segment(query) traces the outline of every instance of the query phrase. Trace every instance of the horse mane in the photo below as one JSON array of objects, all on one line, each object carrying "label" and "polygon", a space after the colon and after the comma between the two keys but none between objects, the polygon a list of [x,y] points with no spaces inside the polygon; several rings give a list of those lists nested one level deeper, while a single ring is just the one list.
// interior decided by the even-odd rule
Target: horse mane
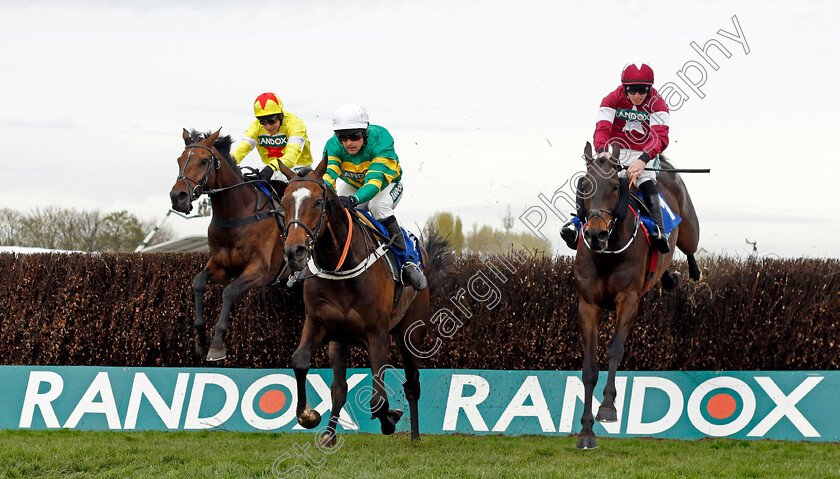
[{"label": "horse mane", "polygon": [[670,159],[661,154],[660,153],[659,158],[660,158],[661,168],[666,169],[674,169],[673,165],[670,161]]},{"label": "horse mane", "polygon": [[313,171],[311,167],[310,166],[306,166],[297,172],[297,176],[300,177],[304,177],[306,176]]},{"label": "horse mane", "polygon": [[[241,170],[235,160],[230,156],[230,152],[233,140],[229,135],[221,136],[220,134],[214,142],[214,146],[216,149],[230,165],[240,178],[244,178],[242,175]],[[189,145],[208,138],[214,133],[210,131],[200,132],[194,129],[189,129],[190,139]]]}]

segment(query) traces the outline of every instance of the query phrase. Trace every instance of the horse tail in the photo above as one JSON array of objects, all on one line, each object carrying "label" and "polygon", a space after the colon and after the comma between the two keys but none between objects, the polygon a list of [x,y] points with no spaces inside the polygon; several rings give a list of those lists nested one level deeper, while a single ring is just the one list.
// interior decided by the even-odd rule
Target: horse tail
[{"label": "horse tail", "polygon": [[424,240],[424,247],[428,256],[428,261],[426,266],[427,274],[427,279],[430,297],[434,297],[436,293],[443,285],[445,281],[445,277],[453,262],[452,247],[449,241],[438,233],[436,230],[430,229],[426,233]]}]

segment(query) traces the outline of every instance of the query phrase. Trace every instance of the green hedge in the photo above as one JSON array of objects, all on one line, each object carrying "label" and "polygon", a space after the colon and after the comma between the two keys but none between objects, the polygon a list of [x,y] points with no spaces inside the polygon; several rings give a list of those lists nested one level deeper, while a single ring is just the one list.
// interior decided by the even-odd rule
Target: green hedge
[{"label": "green hedge", "polygon": [[[0,364],[204,367],[208,363],[194,353],[192,277],[205,265],[206,253],[118,253],[110,254],[0,254]],[[677,291],[660,291],[658,284],[644,297],[627,345],[622,370],[750,370],[837,369],[840,364],[840,264],[837,260],[720,258],[700,262],[708,277],[702,284],[681,283]],[[439,350],[421,364],[426,368],[577,370],[583,365],[576,323],[576,303],[571,260],[522,256],[458,257],[433,299],[432,312],[446,308],[464,325],[439,337]],[[235,303],[226,340],[229,358],[220,364],[228,367],[287,368],[301,332],[304,313],[300,292],[274,286],[245,293]],[[204,308],[209,325],[215,324],[221,305],[221,286],[209,286]],[[612,314],[603,313],[599,346],[601,367],[605,369],[604,350],[612,331]],[[354,347],[350,367],[367,367],[367,354]],[[313,367],[328,367],[325,348],[313,357]],[[674,267],[687,278],[686,266],[679,262]],[[452,303],[461,289],[460,308]],[[430,349],[434,336],[421,347]]]}]

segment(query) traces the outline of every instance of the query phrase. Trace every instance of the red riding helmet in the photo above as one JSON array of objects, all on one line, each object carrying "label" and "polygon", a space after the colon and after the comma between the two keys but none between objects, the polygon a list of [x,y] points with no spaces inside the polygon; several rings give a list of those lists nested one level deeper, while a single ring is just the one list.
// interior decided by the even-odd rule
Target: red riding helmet
[{"label": "red riding helmet", "polygon": [[654,73],[649,64],[641,62],[639,63],[628,63],[624,68],[622,72],[621,79],[623,85],[641,84],[645,85],[652,86],[654,82]]}]

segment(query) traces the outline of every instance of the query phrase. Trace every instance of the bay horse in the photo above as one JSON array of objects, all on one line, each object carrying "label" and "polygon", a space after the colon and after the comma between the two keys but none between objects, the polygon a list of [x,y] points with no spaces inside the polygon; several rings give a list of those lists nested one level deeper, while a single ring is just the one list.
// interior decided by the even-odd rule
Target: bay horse
[{"label": "bay horse", "polygon": [[329,357],[334,374],[331,390],[332,405],[328,425],[319,440],[323,445],[335,445],[338,418],[347,396],[346,370],[349,345],[361,346],[368,351],[373,383],[369,412],[380,421],[381,433],[391,435],[403,412],[390,409],[384,381],[387,370],[399,375],[388,362],[390,335],[398,345],[404,366],[403,387],[410,411],[411,440],[419,440],[418,401],[420,396],[419,363],[410,346],[421,345],[429,322],[430,290],[439,287],[447,255],[446,242],[433,233],[429,234],[426,248],[420,247],[420,251],[429,287],[419,292],[407,285],[395,304],[395,292],[399,289],[384,258],[375,257],[379,248],[370,233],[351,218],[351,212],[342,206],[335,191],[322,181],[328,162],[326,156],[313,172],[305,169],[296,174],[281,164],[281,170],[289,180],[282,202],[286,220],[285,255],[291,271],[300,271],[309,268],[303,287],[305,320],[299,344],[291,359],[297,383],[297,420],[304,428],[313,429],[321,422],[321,415],[309,406],[306,395],[306,382],[312,351],[329,342]]},{"label": "bay horse", "polygon": [[[212,201],[212,219],[207,232],[210,258],[203,270],[194,277],[192,286],[195,297],[195,310],[196,352],[210,361],[218,361],[227,357],[223,339],[227,331],[227,322],[233,303],[240,294],[252,288],[263,287],[288,274],[283,253],[284,246],[281,225],[276,218],[277,209],[257,185],[261,184],[269,190],[282,190],[286,185],[282,182],[271,182],[271,187],[260,181],[246,181],[239,167],[229,154],[232,141],[229,136],[220,136],[220,130],[213,133],[189,132],[183,129],[185,148],[177,160],[180,172],[170,192],[171,205],[174,210],[186,213],[191,212],[193,200],[207,193]],[[206,330],[203,312],[203,299],[207,283],[226,285],[222,294],[222,308],[212,341]]]},{"label": "bay horse", "polygon": [[[683,219],[669,235],[670,253],[661,254],[649,245],[640,229],[637,214],[627,210],[628,205],[622,194],[629,195],[626,178],[620,181],[619,172],[623,169],[616,160],[593,157],[591,144],[587,143],[584,152],[587,170],[583,183],[588,183],[583,195],[587,222],[582,241],[578,246],[573,268],[578,299],[578,325],[583,344],[584,360],[582,379],[585,390],[580,432],[577,444],[577,449],[593,449],[598,446],[593,431],[592,397],[598,378],[597,349],[600,310],[604,308],[616,311],[616,325],[614,335],[607,349],[609,370],[601,404],[595,419],[601,422],[617,422],[615,375],[624,353],[624,344],[638,311],[638,302],[649,286],[661,278],[663,287],[669,290],[677,286],[680,275],[668,272],[675,245],[687,256],[690,280],[698,282],[702,277],[694,257],[699,242],[699,223],[692,202],[685,185],[678,174],[664,171],[658,174],[656,186],[671,209]],[[614,144],[610,157],[617,160],[620,150]],[[660,155],[663,169],[673,169],[670,163]]]}]

